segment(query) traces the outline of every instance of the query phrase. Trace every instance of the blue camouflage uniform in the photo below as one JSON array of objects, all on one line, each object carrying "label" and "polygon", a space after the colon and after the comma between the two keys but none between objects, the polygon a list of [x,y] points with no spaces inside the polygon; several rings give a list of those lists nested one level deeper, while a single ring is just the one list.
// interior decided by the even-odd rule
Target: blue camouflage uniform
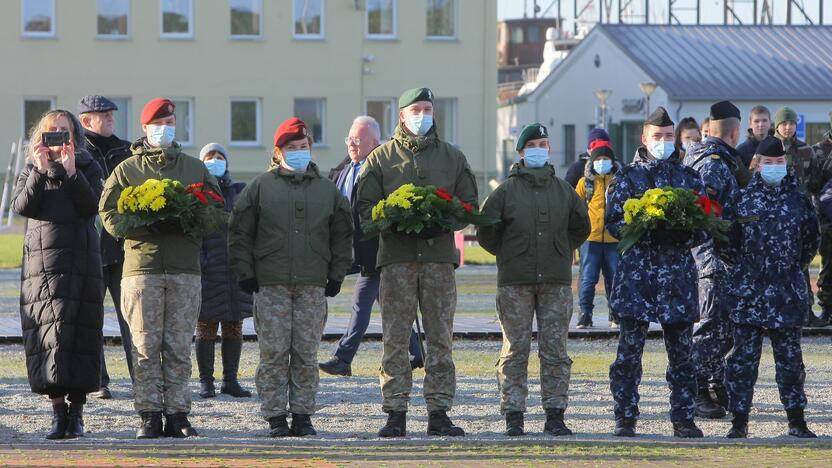
[{"label": "blue camouflage uniform", "polygon": [[[658,322],[662,325],[669,364],[665,375],[670,387],[671,420],[675,422],[692,420],[694,415],[694,396],[696,392],[696,381],[694,365],[691,359],[692,325],[698,318],[696,266],[689,249],[706,241],[705,233],[696,233],[686,243],[670,244],[649,232],[645,237],[621,255],[613,283],[613,289],[610,299],[610,310],[621,318],[619,346],[615,362],[610,366],[610,383],[616,418],[638,418],[638,387],[642,374],[642,354],[650,322]],[[654,160],[643,146],[637,150],[633,163],[617,173],[610,188],[607,204],[606,225],[612,235],[620,239],[623,226],[623,205],[629,198],[640,198],[647,189],[665,187],[688,188],[702,193],[704,188],[696,171],[681,164],[678,152],[663,161]]]},{"label": "blue camouflage uniform", "polygon": [[[697,372],[697,380],[700,387],[706,388],[709,383],[721,386],[724,379],[725,365],[725,357],[733,346],[731,321],[724,306],[724,284],[725,268],[716,251],[713,241],[709,241],[692,249],[699,276],[699,323],[693,334],[693,356]],[[729,216],[736,201],[740,186],[731,168],[742,163],[736,150],[717,137],[709,137],[686,152],[684,163],[698,172],[701,178],[708,196],[719,203],[723,208],[723,216]]]},{"label": "blue camouflage uniform", "polygon": [[803,318],[809,306],[807,284],[804,277],[804,271],[814,257],[819,244],[818,220],[810,198],[798,191],[795,179],[791,173],[776,187],[764,183],[760,175],[756,174],[748,187],[740,191],[734,214],[736,219],[729,244],[723,249],[726,260],[735,259],[736,264],[731,267],[725,304],[730,309],[730,317],[734,324],[734,349],[728,357],[725,378],[729,399],[729,410],[734,413],[748,413],[751,407],[754,385],[757,379],[763,336],[766,331],[772,343],[780,399],[786,410],[803,409],[807,405],[804,390],[805,372],[800,344]]}]

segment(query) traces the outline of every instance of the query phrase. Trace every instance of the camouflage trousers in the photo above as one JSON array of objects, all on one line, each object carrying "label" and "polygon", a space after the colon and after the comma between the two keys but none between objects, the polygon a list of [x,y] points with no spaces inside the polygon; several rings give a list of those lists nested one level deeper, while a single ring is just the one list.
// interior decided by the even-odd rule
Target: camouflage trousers
[{"label": "camouflage trousers", "polygon": [[533,318],[537,316],[540,369],[541,401],[544,409],[566,408],[572,361],[567,353],[566,345],[573,306],[571,287],[552,283],[541,284],[502,286],[498,288],[496,303],[503,336],[503,345],[497,365],[497,377],[501,395],[501,413],[512,412],[525,412],[528,392],[528,362],[531,348]]},{"label": "camouflage trousers", "polygon": [[821,306],[827,308],[832,308],[832,226],[823,226],[821,230],[821,240],[819,250],[821,257],[821,268],[817,282],[818,290],[817,296]]},{"label": "camouflage trousers", "polygon": [[327,314],[327,304],[323,287],[306,285],[275,286],[261,286],[255,298],[253,315],[260,353],[255,379],[258,394],[261,400],[261,414],[266,419],[291,413],[310,415],[314,413],[319,382],[318,359],[318,350]]},{"label": "camouflage trousers", "polygon": [[400,263],[384,266],[381,271],[380,298],[383,334],[383,354],[380,372],[380,379],[383,401],[382,409],[386,412],[407,410],[412,386],[412,372],[410,364],[408,347],[412,326],[416,317],[417,307],[421,311],[426,343],[425,372],[423,391],[428,411],[450,410],[456,392],[455,369],[452,353],[453,321],[457,300],[454,266],[449,263]]},{"label": "camouflage trousers", "polygon": [[[734,339],[735,345],[728,359],[726,370],[725,383],[729,398],[728,410],[734,413],[749,413],[752,405],[754,386],[758,377],[759,362],[761,358],[764,328],[751,325],[736,324],[734,330]],[[803,329],[796,327],[794,328],[771,328],[767,330],[773,349],[776,379],[782,404],[786,410],[805,409],[807,402],[804,390],[805,372],[800,341]]]},{"label": "camouflage trousers", "polygon": [[721,287],[723,283],[723,278],[719,276],[699,278],[699,292],[700,320],[693,333],[693,361],[696,367],[697,380],[700,387],[705,388],[710,384],[721,386],[724,380],[725,366],[725,359],[733,345],[733,324],[725,307]]},{"label": "camouflage trousers", "polygon": [[[640,398],[638,390],[642,375],[642,359],[649,323],[621,318],[619,344],[616,359],[610,368],[610,386],[614,402],[614,412],[616,417],[629,418],[637,418],[639,414],[638,404]],[[676,422],[694,419],[694,397],[696,393],[696,379],[694,365],[691,358],[692,336],[692,325],[687,323],[662,324],[665,345],[668,357],[668,366],[666,372],[666,379],[670,388],[670,420]]]},{"label": "camouflage trousers", "polygon": [[137,413],[163,411],[167,414],[186,413],[190,411],[191,405],[190,391],[188,386],[191,375],[191,346],[201,303],[201,279],[199,275],[185,274],[151,274],[124,277],[121,282],[121,304],[124,317],[129,326],[133,341],[132,354],[134,373],[134,405]]}]

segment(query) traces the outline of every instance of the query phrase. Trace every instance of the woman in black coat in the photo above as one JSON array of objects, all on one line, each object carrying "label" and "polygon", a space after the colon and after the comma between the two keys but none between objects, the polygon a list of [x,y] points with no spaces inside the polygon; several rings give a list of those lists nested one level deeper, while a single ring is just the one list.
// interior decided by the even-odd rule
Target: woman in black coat
[{"label": "woman in black coat", "polygon": [[[200,395],[203,399],[216,396],[214,385],[215,342],[220,323],[222,324],[222,351],[223,379],[220,392],[235,397],[250,397],[251,393],[240,386],[237,376],[243,341],[242,327],[244,318],[252,317],[252,296],[240,291],[237,280],[230,271],[229,264],[226,226],[219,234],[203,240],[201,259],[202,279],[202,304],[198,323],[195,347],[200,379]],[[228,167],[228,154],[220,144],[212,143],[204,146],[200,153],[200,158],[206,165],[210,173],[216,177],[222,190],[226,211],[230,212],[245,184],[233,182]]]},{"label": "woman in black coat", "polygon": [[[67,111],[55,110],[45,114],[30,134],[29,162],[18,178],[11,203],[15,212],[28,219],[23,252],[20,311],[29,384],[34,393],[49,395],[52,401],[53,413],[52,427],[46,438],[55,439],[78,437],[84,434],[82,411],[88,393],[97,391],[100,383],[100,348],[102,344],[103,304],[104,296],[98,234],[94,222],[103,181],[101,168],[82,147],[76,145],[83,131],[76,117]],[[68,142],[60,146],[44,146],[41,135],[45,132],[68,132]]]}]

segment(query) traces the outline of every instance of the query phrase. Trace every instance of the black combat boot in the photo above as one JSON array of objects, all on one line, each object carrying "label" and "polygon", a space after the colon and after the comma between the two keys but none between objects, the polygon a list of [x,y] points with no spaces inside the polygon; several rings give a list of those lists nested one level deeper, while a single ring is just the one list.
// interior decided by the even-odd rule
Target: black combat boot
[{"label": "black combat boot", "polygon": [[808,429],[804,416],[804,410],[801,409],[786,410],[788,421],[789,430],[788,435],[800,438],[815,438],[817,437],[815,433]]},{"label": "black combat boot", "polygon": [[592,328],[593,325],[591,312],[584,311],[583,310],[575,327],[579,329]]},{"label": "black combat boot", "polygon": [[200,384],[199,396],[202,398],[212,398],[216,396],[214,382],[215,340],[207,340],[197,339],[195,342],[195,351],[199,374]]},{"label": "black combat boot", "polygon": [[636,430],[636,419],[634,418],[616,417],[615,424],[614,436],[621,437],[635,437],[636,435],[635,428]]},{"label": "black combat boot", "polygon": [[429,416],[427,434],[434,436],[446,436],[457,437],[465,435],[464,430],[458,426],[454,425],[444,410],[436,410],[429,412]]},{"label": "black combat boot", "polygon": [[291,430],[291,435],[299,437],[318,435],[312,424],[310,415],[292,413]]},{"label": "black combat boot", "polygon": [[221,345],[223,369],[223,380],[220,391],[223,394],[227,394],[233,397],[240,398],[247,398],[251,397],[251,392],[241,387],[237,377],[243,342],[242,339],[223,339]]},{"label": "black combat boot", "polygon": [[187,417],[187,413],[181,412],[183,413],[177,413],[165,416],[165,422],[164,435],[168,437],[179,438],[185,438],[198,435],[197,431],[193,429]]},{"label": "black combat boot", "polygon": [[686,420],[684,421],[672,422],[674,434],[674,437],[685,438],[701,438],[704,436],[702,431],[696,426],[693,420]]},{"label": "black combat boot", "polygon": [[747,438],[748,434],[748,413],[733,413],[732,427],[729,431],[726,436],[728,438]]},{"label": "black combat boot", "polygon": [[719,419],[725,417],[726,413],[725,409],[712,400],[708,387],[700,387],[695,398],[695,415],[698,417],[710,419]]},{"label": "black combat boot", "polygon": [[47,433],[46,438],[52,440],[61,439],[65,439],[68,421],[68,405],[64,402],[59,404],[53,404],[53,416],[50,431]]},{"label": "black combat boot", "polygon": [[523,412],[517,411],[513,411],[505,413],[506,426],[506,430],[504,434],[508,436],[520,436],[525,435],[524,428],[524,416]]},{"label": "black combat boot", "polygon": [[286,415],[282,415],[280,416],[276,416],[268,419],[269,425],[269,436],[274,438],[279,437],[286,437],[291,435],[291,433],[287,421]]},{"label": "black combat boot", "polygon": [[162,416],[162,412],[140,412],[141,424],[138,430],[137,429],[136,439],[155,439],[163,436]]},{"label": "black combat boot", "polygon": [[351,376],[351,364],[335,356],[333,356],[330,360],[320,363],[319,364],[319,369],[327,374],[341,376]]},{"label": "black combat boot", "polygon": [[385,426],[380,429],[377,436],[384,438],[401,437],[406,436],[406,411],[392,411],[388,413],[388,418]]},{"label": "black combat boot", "polygon": [[809,310],[804,318],[803,326],[811,328],[817,328],[826,326],[828,323],[821,318],[815,315],[813,311]]},{"label": "black combat boot", "polygon": [[552,408],[550,409],[546,409],[546,416],[547,418],[544,427],[544,434],[555,436],[564,436],[573,434],[571,430],[564,424],[564,409],[560,408]]},{"label": "black combat boot", "polygon": [[83,404],[75,403],[74,402],[69,405],[68,416],[65,438],[72,438],[83,437],[85,432],[84,428],[83,413]]},{"label": "black combat boot", "polygon": [[718,405],[724,408],[728,408],[728,394],[726,388],[721,384],[717,383],[713,383],[709,385],[709,391],[712,401]]}]

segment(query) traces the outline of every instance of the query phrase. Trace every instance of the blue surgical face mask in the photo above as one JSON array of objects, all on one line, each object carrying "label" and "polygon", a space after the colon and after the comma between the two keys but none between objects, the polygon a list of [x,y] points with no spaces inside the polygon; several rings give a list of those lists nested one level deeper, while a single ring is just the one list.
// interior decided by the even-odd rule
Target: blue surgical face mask
[{"label": "blue surgical face mask", "polygon": [[287,151],[284,154],[284,161],[293,171],[300,172],[306,171],[308,165],[311,160],[311,153],[309,149],[303,149],[305,150]]},{"label": "blue surgical face mask", "polygon": [[786,164],[771,164],[767,165],[762,165],[760,170],[762,178],[766,184],[775,186],[779,185],[787,173],[787,168]]},{"label": "blue surgical face mask", "polygon": [[159,125],[147,125],[148,134],[147,137],[149,143],[154,146],[167,147],[173,143],[175,136],[175,126]]},{"label": "blue surgical face mask", "polygon": [[611,170],[613,165],[611,160],[605,160],[597,160],[593,162],[593,168],[596,173],[600,175],[604,175],[608,174]]},{"label": "blue surgical face mask", "polygon": [[549,158],[549,152],[548,148],[525,148],[523,160],[524,159],[526,167],[533,168],[539,168],[544,166],[548,162]]},{"label": "blue surgical face mask", "polygon": [[204,161],[204,163],[210,174],[216,177],[221,177],[225,174],[227,166],[227,161],[220,159],[212,159]]},{"label": "blue surgical face mask", "polygon": [[653,157],[658,160],[666,160],[672,155],[675,150],[674,142],[670,141],[660,140],[655,140],[650,142],[650,152]]},{"label": "blue surgical face mask", "polygon": [[419,114],[417,115],[411,115],[406,118],[406,126],[413,134],[423,136],[433,127],[433,115],[425,114]]}]

